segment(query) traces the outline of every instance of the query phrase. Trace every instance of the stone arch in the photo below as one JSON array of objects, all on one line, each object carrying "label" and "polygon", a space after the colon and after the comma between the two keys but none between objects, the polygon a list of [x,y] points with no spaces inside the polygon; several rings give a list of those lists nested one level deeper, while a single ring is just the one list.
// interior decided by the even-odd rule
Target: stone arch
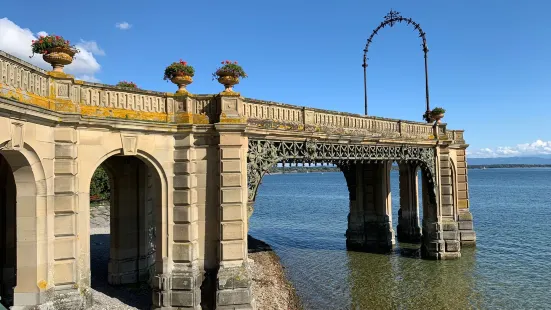
[{"label": "stone arch", "polygon": [[[168,187],[169,183],[166,169],[152,152],[150,148],[142,149],[138,143],[132,153],[128,151],[121,142],[121,135],[106,133],[103,138],[102,142],[103,146],[91,145],[79,145],[80,150],[79,155],[80,168],[79,175],[79,187],[80,197],[79,202],[81,213],[79,221],[82,223],[80,230],[80,235],[89,235],[81,239],[83,249],[90,248],[90,238],[89,234],[90,220],[90,206],[89,193],[92,176],[98,167],[111,158],[134,158],[147,167],[147,170],[158,180],[158,188],[156,191],[159,200],[154,204],[155,222],[153,223],[155,228],[155,237],[154,242],[155,246],[154,263],[154,270],[156,274],[168,273],[170,266],[166,263],[167,259],[170,255],[170,251],[169,247],[170,243],[168,239],[171,234],[168,230],[172,228],[168,221],[170,209],[169,204],[170,200]],[[81,270],[86,273],[90,273],[90,254],[85,253],[82,260],[82,266]],[[111,183],[116,173],[115,169],[108,169],[106,170]],[[91,285],[88,281],[85,285]],[[149,277],[156,275],[149,274]],[[148,143],[145,147],[150,147]],[[110,189],[113,190],[112,184]],[[94,150],[94,152],[87,151]]]},{"label": "stone arch", "polygon": [[9,142],[0,144],[0,155],[4,162],[0,164],[10,166],[6,169],[11,175],[12,186],[15,190],[15,195],[7,198],[13,200],[9,202],[15,205],[15,228],[16,234],[15,239],[15,259],[11,259],[16,265],[11,267],[15,269],[15,287],[13,291],[13,306],[32,306],[44,302],[48,290],[52,289],[53,285],[49,270],[52,253],[48,251],[48,243],[54,238],[48,227],[48,217],[47,196],[49,191],[53,190],[48,187],[42,162],[33,148],[26,143],[16,149],[12,148]]}]

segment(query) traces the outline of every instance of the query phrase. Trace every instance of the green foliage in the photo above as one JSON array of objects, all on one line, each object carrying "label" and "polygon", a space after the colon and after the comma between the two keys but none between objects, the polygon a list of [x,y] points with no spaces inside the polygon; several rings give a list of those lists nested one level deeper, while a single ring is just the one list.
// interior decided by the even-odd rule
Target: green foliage
[{"label": "green foliage", "polygon": [[91,182],[90,189],[90,201],[107,200],[110,198],[110,183],[109,178],[105,170],[101,166],[96,169],[93,175]]},{"label": "green foliage", "polygon": [[446,110],[440,107],[435,107],[437,108],[434,108],[431,112],[432,115],[436,115],[443,114],[447,111]]},{"label": "green foliage", "polygon": [[180,60],[179,62],[175,62],[170,65],[165,69],[164,76],[164,80],[170,80],[176,76],[181,75],[186,75],[192,77],[194,76],[194,72],[195,72],[193,67],[187,64],[187,62]]},{"label": "green foliage", "polygon": [[117,83],[116,86],[119,87],[133,88],[137,88],[137,85],[133,82],[125,81],[121,81]]},{"label": "green foliage", "polygon": [[59,47],[69,48],[70,49],[77,53],[80,51],[73,47],[75,46],[71,46],[69,41],[60,36],[54,35],[50,35],[46,36],[40,36],[38,40],[33,40],[31,45],[33,54],[47,54],[49,49]]},{"label": "green foliage", "polygon": [[213,79],[216,79],[222,76],[231,76],[245,78],[247,77],[247,75],[244,71],[242,67],[235,61],[233,62],[227,60],[220,63],[224,65],[223,66],[217,69],[215,73],[213,73]]}]

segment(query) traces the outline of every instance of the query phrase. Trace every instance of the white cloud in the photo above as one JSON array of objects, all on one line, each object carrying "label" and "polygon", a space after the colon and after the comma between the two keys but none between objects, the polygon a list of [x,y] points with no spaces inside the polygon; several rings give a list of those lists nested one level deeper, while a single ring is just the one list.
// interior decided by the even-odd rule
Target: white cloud
[{"label": "white cloud", "polygon": [[[31,46],[32,40],[36,40],[38,36],[47,35],[47,33],[43,31],[38,32],[36,37],[31,30],[27,28],[22,28],[11,21],[7,17],[0,19],[0,50],[33,64],[46,70],[52,70],[51,66],[42,59],[41,55],[34,55],[31,59],[32,51]],[[73,63],[65,67],[65,72],[77,76],[86,77],[88,81],[100,81],[94,75],[102,68],[93,55],[105,55],[105,52],[99,48],[96,42],[92,41],[82,41],[75,46],[81,51],[75,57]]]},{"label": "white cloud", "polygon": [[121,23],[117,23],[116,22],[115,27],[120,29],[123,30],[127,30],[131,28],[133,26],[127,22],[119,22]]},{"label": "white cloud", "polygon": [[81,39],[80,43],[76,44],[81,48],[91,52],[92,54],[100,56],[105,56],[105,51],[100,48],[95,41],[86,41]]},{"label": "white cloud", "polygon": [[531,143],[519,144],[515,146],[510,146],[493,148],[487,148],[477,149],[473,150],[467,149],[467,153],[469,157],[474,158],[488,158],[503,157],[526,156],[551,155],[551,141],[536,140],[536,141]]}]

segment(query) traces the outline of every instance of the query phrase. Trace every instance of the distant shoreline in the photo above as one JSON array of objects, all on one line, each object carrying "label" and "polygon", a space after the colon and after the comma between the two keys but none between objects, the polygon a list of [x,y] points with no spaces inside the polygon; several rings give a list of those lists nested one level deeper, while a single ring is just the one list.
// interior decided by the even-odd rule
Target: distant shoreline
[{"label": "distant shoreline", "polygon": [[[338,167],[318,166],[316,167],[274,167],[267,173],[271,175],[282,174],[307,173],[320,173],[341,172]],[[551,168],[551,164],[492,164],[488,165],[468,165],[467,168],[470,169],[482,169],[511,168]],[[398,166],[393,166],[391,170],[398,170]]]}]

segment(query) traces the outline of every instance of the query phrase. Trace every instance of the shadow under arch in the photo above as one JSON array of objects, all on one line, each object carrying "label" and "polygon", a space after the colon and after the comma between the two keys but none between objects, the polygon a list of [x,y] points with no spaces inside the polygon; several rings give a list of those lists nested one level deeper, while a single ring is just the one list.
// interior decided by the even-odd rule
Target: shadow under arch
[{"label": "shadow under arch", "polygon": [[[47,187],[45,171],[40,158],[32,147],[25,143],[20,148],[12,148],[10,141],[0,144],[0,228],[0,263],[0,292],[4,303],[10,306],[32,306],[42,299],[44,294],[52,288],[52,282],[48,270],[42,266],[49,264],[48,243],[42,240],[51,240],[53,236],[48,228],[47,211],[47,193],[54,190]],[[39,286],[43,283],[42,290]]]},{"label": "shadow under arch", "polygon": [[168,255],[167,242],[164,238],[169,235],[165,226],[167,213],[167,188],[166,173],[155,158],[146,152],[141,150],[132,155],[124,155],[120,148],[106,153],[98,159],[87,180],[89,189],[94,171],[99,167],[103,167],[109,177],[110,189],[111,193],[109,207],[110,234],[92,235],[90,239],[92,267],[92,288],[119,299],[132,306],[139,307],[152,304],[152,282],[157,274],[165,273],[163,262]]}]

